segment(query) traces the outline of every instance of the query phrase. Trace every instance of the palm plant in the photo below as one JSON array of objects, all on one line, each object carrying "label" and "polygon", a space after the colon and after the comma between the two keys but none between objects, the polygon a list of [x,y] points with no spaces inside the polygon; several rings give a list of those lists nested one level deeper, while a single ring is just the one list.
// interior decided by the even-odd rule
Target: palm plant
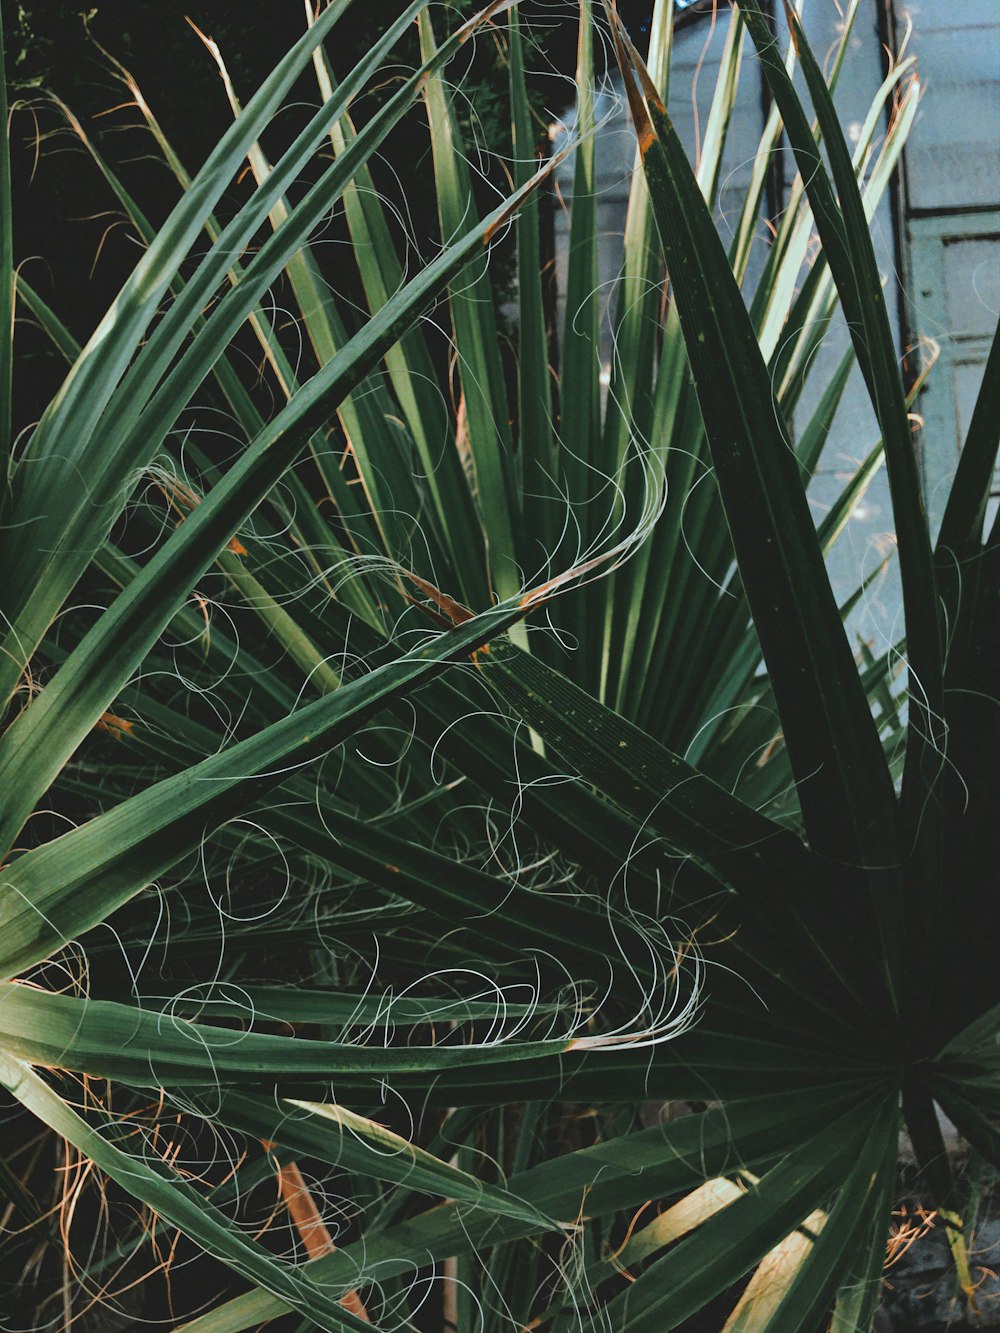
[{"label": "palm plant", "polygon": [[[246,105],[198,172],[189,176],[127,71],[119,70],[180,187],[177,207],[158,232],[66,109],[147,249],[85,347],[21,276],[16,297],[71,364],[65,383],[22,444],[5,431],[3,792],[0,1076],[17,1115],[0,1187],[42,1248],[54,1240],[38,1177],[55,1150],[31,1136],[37,1122],[140,1209],[63,1279],[64,1322],[126,1262],[153,1265],[163,1228],[180,1230],[209,1260],[218,1295],[184,1329],[218,1333],[289,1316],[288,1328],[426,1327],[663,1330],[703,1316],[726,1329],[869,1329],[877,1304],[904,1116],[969,1291],[974,1285],[936,1107],[996,1166],[997,998],[988,941],[995,842],[998,531],[982,534],[999,419],[995,350],[935,546],[921,506],[910,421],[867,227],[917,106],[911,61],[892,69],[851,155],[794,9],[782,53],[754,0],[735,10],[700,163],[692,170],[665,109],[673,5],[657,3],[646,63],[605,7],[638,138],[609,382],[603,391],[594,209],[593,12],[580,0],[573,215],[556,374],[540,271],[541,187],[556,160],[537,161],[517,7],[496,0],[438,42],[426,0],[413,0],[339,83],[323,47],[350,0],[332,0]],[[907,639],[881,660],[854,658],[822,559],[884,457],[895,511]],[[507,43],[512,121],[511,194],[481,216],[444,71],[464,45],[488,26]],[[369,171],[396,123],[421,101],[428,117],[442,243],[434,259],[412,272]],[[711,215],[747,27],[775,100],[729,253]],[[879,440],[817,530],[805,491],[854,366],[871,398]],[[784,131],[800,169],[755,290],[744,292],[770,154]],[[788,428],[838,300],[853,344],[791,446]],[[310,62],[320,95],[315,114],[272,164],[261,137]],[[488,271],[490,249],[516,216],[517,314],[506,353]],[[340,208],[364,310],[331,288],[315,235]],[[421,59],[362,124],[351,110],[415,20]],[[3,228],[4,310],[14,309],[9,216]],[[256,188],[233,206],[226,189],[249,162]],[[269,294],[279,282],[297,317],[284,328]],[[797,61],[817,118],[811,124],[791,81]],[[262,359],[257,380],[242,369],[248,336]],[[681,1101],[689,1112],[662,1124],[651,1107]],[[277,1195],[291,1224],[266,1224]],[[443,384],[439,325],[453,362]],[[830,83],[847,52],[854,0]],[[296,183],[332,147],[310,185]]]}]

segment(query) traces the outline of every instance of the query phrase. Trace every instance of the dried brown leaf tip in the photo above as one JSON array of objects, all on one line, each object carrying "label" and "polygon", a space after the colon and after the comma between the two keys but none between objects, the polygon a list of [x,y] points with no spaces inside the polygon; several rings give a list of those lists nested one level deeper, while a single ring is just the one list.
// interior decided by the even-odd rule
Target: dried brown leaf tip
[{"label": "dried brown leaf tip", "polygon": [[795,52],[799,54],[801,50],[801,44],[802,32],[798,14],[794,6],[787,0],[783,0],[783,6],[787,23]]},{"label": "dried brown leaf tip", "polygon": [[[460,625],[472,619],[474,613],[466,607],[438,589],[434,585],[409,571],[404,571],[406,578],[418,588],[438,609],[434,610],[425,603],[404,593],[412,604],[419,607],[422,611],[444,629],[449,629]],[[479,653],[489,652],[489,644],[484,644],[470,653],[471,661],[476,662]]]},{"label": "dried brown leaf tip", "polygon": [[493,2],[469,19],[459,32],[459,40],[463,44],[473,36],[479,27],[515,7],[519,0],[493,0]]},{"label": "dried brown leaf tip", "polygon": [[170,505],[184,516],[191,512],[201,501],[201,496],[191,487],[177,478],[166,475],[157,476],[158,485]]},{"label": "dried brown leaf tip", "polygon": [[485,247],[489,247],[496,235],[507,225],[514,213],[515,209],[506,210],[503,216],[497,219],[487,227],[483,233],[482,242]]},{"label": "dried brown leaf tip", "polygon": [[[295,1161],[281,1163],[274,1154],[276,1145],[268,1140],[261,1140],[263,1146],[274,1158],[278,1191],[310,1260],[316,1260],[334,1252],[336,1247],[315,1200],[304,1179],[300,1169]],[[340,1299],[341,1306],[363,1322],[371,1323],[368,1312],[357,1291],[351,1290]]]},{"label": "dried brown leaf tip", "polygon": [[132,734],[135,725],[133,721],[119,717],[109,712],[105,712],[98,720],[95,728],[105,731],[118,741]]},{"label": "dried brown leaf tip", "polygon": [[437,588],[428,581],[409,571],[404,571],[405,577],[425,595],[443,614],[451,625],[460,625],[473,618],[473,613],[466,607]]},{"label": "dried brown leaf tip", "polygon": [[[202,497],[191,487],[175,478],[169,477],[160,477],[157,482],[171,507],[180,514],[180,522],[201,503]],[[249,552],[236,535],[227,542],[225,549],[239,556],[246,556]]]},{"label": "dried brown leaf tip", "polygon": [[[640,79],[645,72],[645,68],[621,23],[616,6],[604,0],[604,5],[611,29],[618,64],[621,72],[641,154],[645,156],[656,137],[636,76],[638,71]],[[659,98],[647,73],[644,82],[649,84],[658,103]]]}]

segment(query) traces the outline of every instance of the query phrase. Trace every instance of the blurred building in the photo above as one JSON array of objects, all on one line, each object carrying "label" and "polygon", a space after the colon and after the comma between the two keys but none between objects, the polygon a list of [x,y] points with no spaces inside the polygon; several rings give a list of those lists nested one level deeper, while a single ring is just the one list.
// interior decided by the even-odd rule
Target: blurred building
[{"label": "blurred building", "polygon": [[[938,523],[981,380],[1000,305],[1000,0],[861,0],[835,97],[849,141],[855,138],[888,68],[888,49],[915,55],[923,94],[900,171],[874,217],[872,231],[902,356],[926,337],[938,344],[940,358],[916,406],[926,424],[918,436],[922,472],[932,524]],[[676,26],[669,109],[693,156],[706,122],[730,17],[729,5],[701,0],[675,0]],[[598,116],[607,118],[598,140],[602,288],[612,306],[629,177],[634,165],[634,142],[620,90],[611,85],[599,97]],[[740,87],[725,154],[715,218],[725,238],[737,219],[770,101],[749,40],[745,37]],[[884,475],[878,476],[858,505],[830,560],[836,589],[844,596],[892,550],[892,519]],[[810,497],[818,516],[878,438],[874,417],[859,375],[847,390]],[[901,632],[898,586],[891,568],[872,588],[852,627],[883,648]],[[842,35],[846,0],[806,0],[802,14],[811,46],[821,59],[831,53]],[[849,339],[842,320],[831,329],[820,356],[814,390],[841,357]],[[768,189],[775,212],[796,171],[788,149],[777,156]],[[652,6],[627,3],[619,6],[638,42]],[[557,219],[557,263],[564,252],[567,211]],[[571,198],[571,171],[564,169],[559,188],[568,204]],[[783,27],[781,2],[770,6],[780,36]],[[766,248],[766,225],[762,218],[760,249]],[[910,354],[908,370],[916,371],[919,357]]]}]

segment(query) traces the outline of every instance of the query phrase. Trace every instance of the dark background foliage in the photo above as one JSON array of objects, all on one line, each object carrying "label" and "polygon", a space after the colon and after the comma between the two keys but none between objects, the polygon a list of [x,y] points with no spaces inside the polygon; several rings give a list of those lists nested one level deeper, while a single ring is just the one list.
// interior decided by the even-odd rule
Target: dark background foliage
[{"label": "dark background foliage", "polygon": [[[26,275],[78,338],[85,340],[136,262],[138,241],[117,210],[115,198],[76,139],[59,129],[66,123],[45,95],[51,91],[68,105],[154,224],[161,222],[178,198],[176,181],[154,154],[149,138],[101,47],[130,70],[188,171],[195,171],[231,118],[223,85],[212,59],[185,18],[218,43],[240,97],[247,99],[304,28],[303,6],[290,0],[261,0],[250,6],[230,0],[106,0],[93,6],[70,0],[9,4],[3,8],[7,74],[11,87],[16,260],[27,265]],[[486,37],[450,73],[463,87],[462,113],[468,140],[486,148],[487,192],[491,174],[500,189],[505,184],[488,150],[501,145],[509,117],[502,45]],[[406,213],[410,241],[426,253],[436,242],[434,191],[427,188],[429,147],[423,117],[413,114],[396,133],[376,181]],[[564,2],[534,5],[537,37],[535,97],[541,143],[549,107],[563,107],[572,95],[573,31]],[[34,419],[58,385],[64,367],[43,338],[22,325],[14,417],[22,426]],[[337,73],[344,74],[400,7],[393,4],[354,4],[341,19],[328,52]],[[473,0],[452,0],[436,18],[440,32],[477,7]],[[295,128],[295,110],[276,121],[265,144],[274,154]],[[301,90],[301,116],[317,103],[315,83],[305,78]],[[397,50],[400,64],[412,65],[417,55],[416,33]],[[363,118],[378,103],[378,89],[361,99],[355,110]],[[509,269],[496,265],[497,281],[509,280]],[[339,271],[327,277],[341,288],[346,275]]]},{"label": "dark background foliage", "polygon": [[[16,258],[30,280],[79,339],[86,339],[136,261],[138,242],[88,156],[69,135],[54,133],[64,122],[44,96],[51,91],[68,105],[154,223],[162,221],[179,196],[174,178],[154,156],[146,134],[101,48],[130,70],[189,172],[195,170],[231,119],[217,68],[186,18],[219,44],[238,93],[246,100],[304,28],[304,12],[299,0],[257,0],[250,6],[229,0],[32,0],[23,4],[5,0],[2,13],[12,118]],[[490,155],[510,135],[506,64],[502,43],[486,36],[449,73],[464,89],[459,106],[468,140],[486,149],[484,195],[491,179],[502,189],[502,168]],[[532,83],[541,146],[548,122],[571,101],[576,32],[573,0],[522,0],[521,13],[534,39]],[[410,240],[426,253],[437,237],[433,191],[427,189],[429,148],[423,118],[414,114],[397,131],[377,181],[406,210]],[[21,328],[14,420],[23,425],[33,420],[60,382],[63,366],[43,338]],[[401,7],[403,0],[352,4],[340,21],[328,52],[337,72],[343,75]],[[481,6],[477,0],[443,0],[435,19],[440,32]],[[652,6],[651,0],[626,0],[618,6],[640,41]],[[287,113],[272,128],[272,153],[294,127]],[[314,82],[307,78],[301,87],[302,115],[317,102]],[[413,64],[417,54],[415,33],[397,52],[400,64]],[[364,117],[377,103],[378,89],[359,101],[357,113]],[[509,282],[509,264],[494,264],[496,282]],[[327,275],[340,287],[341,273]]]}]

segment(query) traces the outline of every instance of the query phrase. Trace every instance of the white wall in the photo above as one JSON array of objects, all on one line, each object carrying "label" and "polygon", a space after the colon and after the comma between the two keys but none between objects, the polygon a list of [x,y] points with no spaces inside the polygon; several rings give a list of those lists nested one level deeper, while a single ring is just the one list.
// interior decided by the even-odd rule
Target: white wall
[{"label": "white wall", "polygon": [[[902,271],[897,271],[897,240],[888,195],[873,219],[872,233],[901,357],[908,338],[929,333],[942,345],[942,360],[918,406],[928,421],[920,442],[931,517],[936,523],[977,390],[1000,299],[1000,0],[896,0],[899,32],[911,17],[914,28],[909,50],[916,52],[924,94],[905,164],[906,192],[902,200]],[[611,114],[598,142],[600,272],[606,312],[611,313],[634,145],[620,89],[599,98],[599,115]],[[715,24],[706,16],[676,32],[670,95],[670,112],[693,157],[706,120],[729,14],[722,4]],[[894,550],[893,524],[885,472],[879,474],[855,510],[829,560],[836,593],[843,599]],[[859,372],[849,384],[809,499],[818,519],[878,438],[877,424]],[[763,124],[761,78],[747,38],[740,91],[725,157],[717,220],[723,237],[731,235]],[[885,0],[862,0],[835,98],[849,139],[854,138],[885,73],[879,10]],[[900,592],[894,562],[869,590],[849,629],[880,651],[898,638],[902,630]],[[836,0],[805,0],[804,17],[810,44],[821,59],[831,51],[842,33],[842,5]],[[850,339],[839,315],[824,341],[813,382],[797,414],[799,429]],[[557,267],[561,277],[572,192],[572,169],[566,165],[558,184],[567,207],[557,220]],[[795,167],[786,150],[785,179],[791,181]],[[607,322],[602,354],[611,357]],[[766,244],[762,223],[759,259]]]}]

